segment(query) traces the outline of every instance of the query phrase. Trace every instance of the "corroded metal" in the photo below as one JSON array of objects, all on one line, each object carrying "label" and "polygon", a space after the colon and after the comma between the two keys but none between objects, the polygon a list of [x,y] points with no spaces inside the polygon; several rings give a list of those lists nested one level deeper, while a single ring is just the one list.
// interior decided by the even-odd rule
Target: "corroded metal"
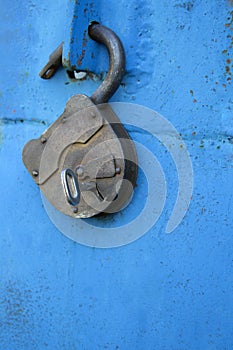
[{"label": "corroded metal", "polygon": [[62,56],[63,46],[63,42],[50,54],[48,63],[43,67],[39,74],[40,77],[44,79],[49,79],[54,75],[56,71],[62,63]]},{"label": "corroded metal", "polygon": [[96,41],[105,45],[108,51],[109,55],[109,68],[106,77],[102,83],[94,93],[91,97],[92,100],[95,104],[107,102],[112,96],[118,88],[121,82],[124,75],[125,69],[125,54],[123,46],[118,36],[110,29],[97,23],[94,23],[89,26],[89,34],[92,39]]},{"label": "corroded metal", "polygon": [[[101,43],[105,45],[108,51],[109,55],[109,68],[107,74],[105,78],[101,84],[91,97],[92,101],[96,104],[103,103],[107,102],[112,96],[118,88],[121,82],[124,75],[125,69],[125,55],[124,48],[118,36],[110,29],[96,22],[94,22],[89,25],[88,29],[88,33],[91,38],[96,42]],[[62,63],[62,58],[63,42],[58,47],[49,57],[49,61],[42,69],[39,74],[41,78],[46,79],[50,79],[54,74],[58,68]]]},{"label": "corroded metal", "polygon": [[63,113],[38,139],[29,141],[25,146],[23,152],[23,160],[26,167],[43,193],[54,207],[65,214],[77,218],[87,218],[103,212],[116,212],[126,205],[131,195],[136,182],[137,172],[137,158],[133,143],[117,117],[108,104],[96,106],[89,98],[83,95],[75,95],[69,100]]},{"label": "corroded metal", "polygon": [[[92,39],[105,45],[109,54],[109,69],[105,79],[89,99],[86,95],[75,95],[69,100],[63,113],[38,139],[29,141],[25,146],[23,152],[23,160],[26,167],[45,196],[54,207],[65,214],[77,218],[87,218],[103,212],[111,213],[118,211],[125,206],[131,196],[136,183],[137,171],[137,158],[134,144],[118,118],[111,108],[106,103],[118,88],[123,77],[125,69],[125,55],[123,46],[119,38],[112,30],[93,21],[89,27],[89,34]],[[62,48],[62,43],[50,57],[49,63],[41,70],[40,77],[47,79],[53,75],[61,62]]]}]

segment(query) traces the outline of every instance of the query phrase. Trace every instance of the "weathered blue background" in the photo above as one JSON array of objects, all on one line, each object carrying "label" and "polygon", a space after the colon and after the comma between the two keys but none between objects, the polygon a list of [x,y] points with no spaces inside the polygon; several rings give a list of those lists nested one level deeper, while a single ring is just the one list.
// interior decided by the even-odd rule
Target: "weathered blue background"
[{"label": "weathered blue background", "polygon": [[[102,23],[113,28],[123,40],[127,54],[127,72],[123,84],[112,100],[137,103],[153,108],[169,120],[181,133],[193,161],[195,187],[190,208],[181,225],[170,236],[164,233],[175,199],[177,187],[174,168],[168,156],[161,156],[161,162],[167,177],[169,192],[165,210],[155,227],[141,239],[127,246],[108,250],[90,248],[76,244],[57,231],[43,209],[39,191],[22,164],[21,151],[26,141],[41,134],[46,127],[60,115],[69,97],[78,92],[91,94],[99,83],[91,80],[70,84],[64,70],[60,70],[50,81],[42,81],[38,75],[49,54],[67,35],[66,1],[21,1],[13,0],[9,3],[2,0],[0,15],[1,74],[0,97],[0,189],[1,193],[0,212],[0,350],[80,349],[91,350],[99,349],[214,350],[233,350],[233,235],[232,212],[233,208],[232,187],[233,137],[233,91],[231,83],[233,30],[231,2],[207,0],[122,1],[99,1]],[[148,135],[131,134],[146,145],[151,143]]]}]

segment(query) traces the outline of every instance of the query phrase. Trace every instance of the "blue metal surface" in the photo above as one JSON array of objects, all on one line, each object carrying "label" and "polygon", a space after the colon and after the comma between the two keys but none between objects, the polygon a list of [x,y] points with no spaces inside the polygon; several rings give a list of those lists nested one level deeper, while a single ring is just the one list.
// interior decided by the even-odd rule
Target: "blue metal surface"
[{"label": "blue metal surface", "polygon": [[81,1],[68,1],[67,9],[66,14],[66,26],[63,51],[63,64],[67,69],[79,71],[84,71],[95,72],[95,74],[100,73],[101,69],[100,65],[96,65],[96,53],[99,51],[98,44],[91,40],[88,34],[88,26],[91,21],[95,21],[99,22],[100,20],[99,9],[100,11],[100,2],[98,1],[91,2]]},{"label": "blue metal surface", "polygon": [[[38,188],[34,185],[21,160],[21,150],[27,140],[40,135],[45,128],[60,115],[69,97],[78,92],[90,95],[100,82],[90,80],[70,84],[64,70],[60,70],[50,82],[39,79],[38,74],[48,55],[64,37],[63,31],[66,26],[63,1],[20,2],[13,0],[10,5],[1,1],[1,35],[0,130],[0,181],[1,187],[0,222],[0,248],[0,348],[5,350],[62,349],[89,349],[232,350],[233,346],[233,274],[232,171],[233,131],[231,74],[232,70],[232,2],[205,0],[141,1],[126,3],[122,0],[101,3],[101,23],[114,29],[120,36],[126,48],[127,58],[127,72],[122,85],[112,100],[138,103],[155,109],[170,121],[181,133],[189,150],[193,162],[195,187],[191,206],[181,225],[170,235],[165,234],[165,228],[175,201],[177,181],[171,159],[151,139],[150,135],[132,131],[131,136],[156,152],[166,174],[168,185],[168,199],[165,210],[156,225],[142,238],[130,245],[115,249],[100,250],[76,244],[57,231],[43,209]],[[144,177],[140,173],[138,194]],[[141,206],[142,193],[138,198],[137,209]]]}]

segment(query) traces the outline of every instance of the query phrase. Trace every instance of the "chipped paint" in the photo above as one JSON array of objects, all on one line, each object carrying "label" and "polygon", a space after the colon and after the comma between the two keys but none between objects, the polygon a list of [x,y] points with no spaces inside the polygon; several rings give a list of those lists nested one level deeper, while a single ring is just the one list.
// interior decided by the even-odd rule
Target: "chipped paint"
[{"label": "chipped paint", "polygon": [[[69,39],[65,41],[63,52],[63,58],[62,58],[64,66],[69,70],[86,71],[94,73],[98,75],[104,72],[103,66],[101,67],[97,65],[95,59],[93,59],[97,50],[97,44],[87,35],[88,27],[91,21],[100,21],[99,8],[95,2],[92,3],[88,2],[81,2],[77,1],[73,2],[71,1],[68,5],[67,16],[67,20],[66,35]],[[104,53],[105,60],[107,58],[105,51],[101,49]]]},{"label": "chipped paint", "polygon": [[174,5],[177,8],[186,9],[184,10],[191,11],[193,9],[194,5],[194,0],[193,1],[181,2]]},{"label": "chipped paint", "polygon": [[227,84],[230,85],[232,80],[232,67],[233,47],[233,11],[230,11],[228,12],[227,23],[225,23],[225,27],[227,32],[227,37],[226,35],[228,46],[224,51],[223,49],[222,53],[226,56],[225,65],[225,72]]}]

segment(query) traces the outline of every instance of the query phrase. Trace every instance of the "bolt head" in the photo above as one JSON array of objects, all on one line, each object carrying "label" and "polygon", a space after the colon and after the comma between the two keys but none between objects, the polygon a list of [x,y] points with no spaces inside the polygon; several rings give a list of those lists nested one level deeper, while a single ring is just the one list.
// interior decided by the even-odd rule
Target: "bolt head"
[{"label": "bolt head", "polygon": [[81,177],[82,175],[83,177],[84,171],[84,170],[82,166],[83,165],[78,165],[76,169],[76,174]]},{"label": "bolt head", "polygon": [[39,171],[37,170],[33,170],[32,173],[33,177],[37,177],[39,175]]},{"label": "bolt head", "polygon": [[40,139],[42,144],[46,143],[47,139],[46,138],[42,136],[41,139]]},{"label": "bolt head", "polygon": [[74,207],[76,208],[73,208],[73,213],[76,214],[78,213],[78,208]]},{"label": "bolt head", "polygon": [[121,168],[120,167],[116,167],[115,172],[117,173],[115,174],[120,174],[121,172]]}]

